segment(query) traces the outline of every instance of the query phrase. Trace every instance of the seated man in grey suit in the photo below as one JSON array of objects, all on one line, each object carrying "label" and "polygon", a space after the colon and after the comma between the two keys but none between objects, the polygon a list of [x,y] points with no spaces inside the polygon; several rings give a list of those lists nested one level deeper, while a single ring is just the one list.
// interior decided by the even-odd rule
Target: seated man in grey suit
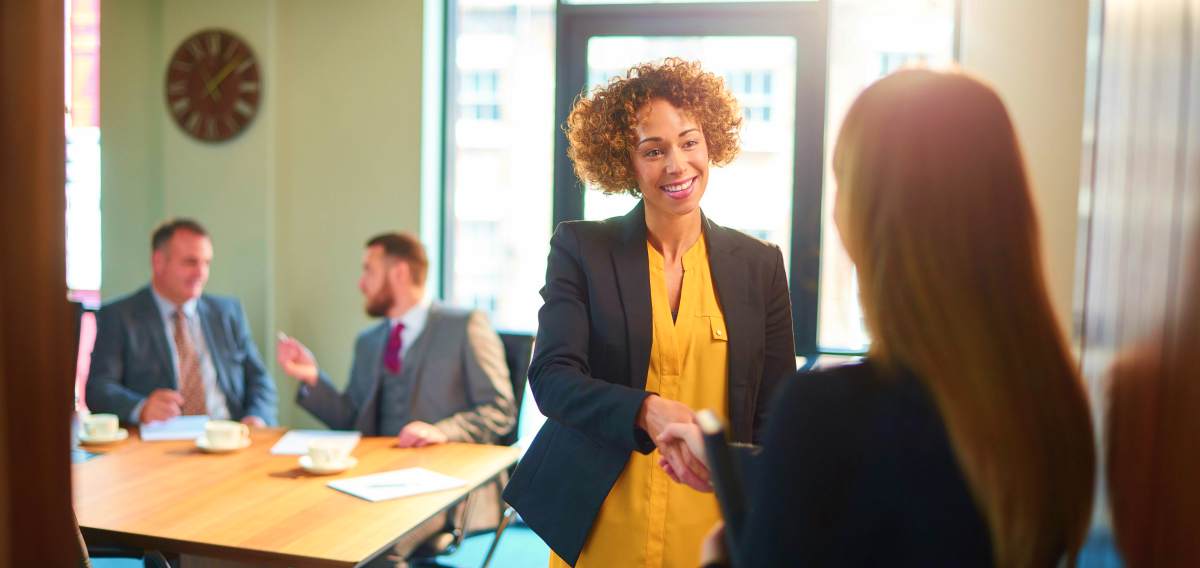
[{"label": "seated man in grey suit", "polygon": [[267,372],[251,336],[243,308],[236,299],[203,294],[212,257],[212,244],[205,229],[193,219],[175,219],[163,223],[152,233],[151,283],[137,292],[105,305],[98,313],[96,337],[86,389],[86,403],[92,412],[116,413],[123,421],[136,424],[164,420],[181,415],[207,415],[213,418],[238,420],[255,427],[275,424],[277,396],[274,382]]},{"label": "seated man in grey suit", "polygon": [[[450,308],[427,300],[424,287],[428,265],[423,245],[412,235],[388,232],[367,241],[359,287],[364,296],[367,315],[385,319],[361,332],[356,341],[349,381],[344,393],[339,393],[308,349],[295,339],[284,336],[277,343],[277,358],[282,369],[301,383],[297,403],[333,429],[353,429],[372,436],[396,436],[399,447],[418,447],[446,442],[491,443],[514,427],[516,410],[502,343],[482,312]],[[500,509],[499,493],[493,489],[490,496],[482,492],[473,496],[472,512],[467,527],[495,525]]]}]

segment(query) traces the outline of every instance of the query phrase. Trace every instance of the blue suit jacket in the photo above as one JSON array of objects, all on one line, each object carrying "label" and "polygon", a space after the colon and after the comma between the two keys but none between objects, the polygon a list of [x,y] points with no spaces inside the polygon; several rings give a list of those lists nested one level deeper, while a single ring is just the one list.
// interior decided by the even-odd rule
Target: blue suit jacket
[{"label": "blue suit jacket", "polygon": [[[178,377],[170,352],[161,315],[148,286],[106,305],[97,314],[97,333],[86,390],[86,400],[90,411],[114,413],[125,421],[137,404],[157,388],[178,389]],[[197,311],[217,375],[217,381],[226,399],[231,418],[237,421],[249,415],[258,416],[271,425],[277,424],[277,393],[273,379],[268,375],[258,350],[252,339],[244,311],[236,299],[202,294],[198,301]]]}]

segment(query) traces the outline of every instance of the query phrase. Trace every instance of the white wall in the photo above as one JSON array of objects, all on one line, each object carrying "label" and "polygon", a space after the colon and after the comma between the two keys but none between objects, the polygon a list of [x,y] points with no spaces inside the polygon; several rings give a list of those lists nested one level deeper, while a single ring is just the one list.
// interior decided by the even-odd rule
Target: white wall
[{"label": "white wall", "polygon": [[1072,320],[1082,137],[1088,8],[1088,0],[963,0],[960,59],[964,68],[989,81],[996,87],[1007,104],[1022,143],[1040,217],[1048,283],[1056,314],[1066,330],[1074,334]]}]

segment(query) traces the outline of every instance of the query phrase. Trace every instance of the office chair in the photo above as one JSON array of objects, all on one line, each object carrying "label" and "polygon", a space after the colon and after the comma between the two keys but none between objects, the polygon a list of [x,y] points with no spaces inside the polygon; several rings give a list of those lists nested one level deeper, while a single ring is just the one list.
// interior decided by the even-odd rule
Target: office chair
[{"label": "office chair", "polygon": [[77,520],[73,514],[78,545],[79,567],[84,568],[92,568],[91,558],[118,558],[142,560],[146,568],[173,568],[167,560],[164,555],[156,551],[146,551],[130,548],[105,545],[88,545],[85,541],[79,528]]},{"label": "office chair", "polygon": [[[516,413],[516,418],[512,429],[498,440],[495,444],[510,446],[516,442],[518,437],[520,414],[533,347],[534,336],[525,334],[499,333],[504,350],[506,364],[509,371]],[[469,493],[464,506],[460,508],[458,517],[448,531],[440,533],[425,541],[409,558],[410,564],[432,568],[439,567],[436,558],[454,553],[468,535],[465,528],[472,502],[473,493]],[[490,557],[496,546],[499,536],[508,525],[513,514],[512,510],[506,506],[488,555]],[[476,531],[476,535],[491,531],[491,529]],[[511,475],[513,467],[507,472]]]}]

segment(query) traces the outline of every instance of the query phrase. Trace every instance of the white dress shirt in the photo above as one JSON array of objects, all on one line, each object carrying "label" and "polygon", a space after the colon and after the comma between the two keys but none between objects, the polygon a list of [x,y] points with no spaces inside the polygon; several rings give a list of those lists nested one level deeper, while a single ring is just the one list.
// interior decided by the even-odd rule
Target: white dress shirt
[{"label": "white dress shirt", "polygon": [[425,326],[432,301],[427,296],[398,318],[389,318],[389,334],[399,322],[405,326],[401,333],[401,348],[400,355],[403,360],[413,343],[418,339]]},{"label": "white dress shirt", "polygon": [[[182,310],[185,317],[186,329],[190,336],[200,364],[201,376],[205,392],[205,404],[209,417],[215,419],[229,419],[230,415],[224,394],[217,382],[217,375],[212,356],[207,347],[205,335],[197,311],[198,298],[183,303]],[[176,378],[180,378],[178,350],[176,344],[173,318],[176,306],[161,296],[151,287],[152,294],[161,316],[173,366],[176,373]],[[129,419],[131,423],[139,422],[141,411],[146,401],[144,399],[135,406]]]}]

